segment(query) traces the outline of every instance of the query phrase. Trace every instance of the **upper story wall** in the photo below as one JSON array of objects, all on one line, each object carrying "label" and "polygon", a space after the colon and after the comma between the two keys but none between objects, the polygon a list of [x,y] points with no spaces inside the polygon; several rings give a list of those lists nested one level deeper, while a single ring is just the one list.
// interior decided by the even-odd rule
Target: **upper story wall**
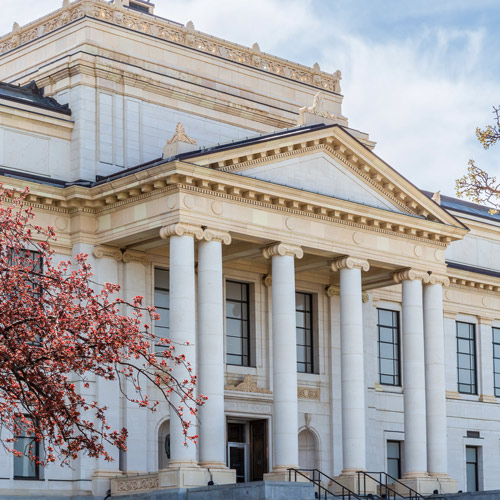
[{"label": "upper story wall", "polygon": [[309,68],[262,53],[256,45],[250,49],[195,31],[191,22],[186,27],[154,16],[132,11],[121,6],[96,0],[78,0],[72,3],[64,2],[63,8],[22,28],[18,27],[0,40],[0,80],[21,84],[33,79],[49,94],[70,105],[75,123],[71,149],[71,164],[68,175],[73,180],[80,178],[90,180],[159,157],[165,141],[173,135],[176,123],[181,120],[191,138],[195,138],[200,146],[209,146],[225,141],[296,125],[300,107],[310,105],[315,94],[321,89],[325,107],[343,126],[348,124],[341,112],[340,73],[330,75],[320,71],[319,67]]}]

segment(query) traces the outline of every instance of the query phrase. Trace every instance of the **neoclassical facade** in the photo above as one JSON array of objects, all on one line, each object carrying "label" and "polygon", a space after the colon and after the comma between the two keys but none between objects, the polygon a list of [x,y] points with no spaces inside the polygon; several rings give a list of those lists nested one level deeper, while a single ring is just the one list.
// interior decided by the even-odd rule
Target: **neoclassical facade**
[{"label": "neoclassical facade", "polygon": [[85,251],[100,282],[120,282],[126,299],[140,294],[161,313],[154,332],[182,344],[199,377],[198,391],[209,399],[200,412],[198,445],[184,446],[179,422],[164,403],[155,414],[130,405],[111,382],[93,381],[88,396],[108,405],[111,424],[129,429],[128,452],[115,454],[112,464],[82,456],[68,469],[52,465],[40,471],[0,450],[0,488],[10,494],[61,496],[116,494],[166,488],[261,480],[287,480],[289,468],[316,469],[354,490],[358,471],[382,471],[423,493],[500,489],[500,265],[497,258],[500,241],[500,218],[476,205],[420,190],[377,156],[368,135],[350,127],[342,112],[341,75],[323,73],[317,64],[310,68],[263,53],[256,43],[251,49],[196,31],[191,21],[185,25],[154,16],[153,5],[140,0],[78,0],[64,1],[61,9],[0,37],[0,181],[17,189],[28,185],[39,223],[55,227],[59,238],[54,247],[60,259]]}]

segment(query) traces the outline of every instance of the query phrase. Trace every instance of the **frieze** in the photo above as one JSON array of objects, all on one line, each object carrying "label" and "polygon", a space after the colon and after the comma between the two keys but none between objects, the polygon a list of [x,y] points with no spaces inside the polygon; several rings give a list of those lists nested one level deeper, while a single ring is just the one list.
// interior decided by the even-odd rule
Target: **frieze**
[{"label": "frieze", "polygon": [[122,2],[111,4],[97,0],[78,0],[71,4],[65,1],[62,8],[24,27],[15,26],[12,32],[0,39],[0,54],[7,52],[49,33],[78,19],[90,17],[190,48],[203,53],[225,59],[275,75],[319,88],[325,91],[340,93],[341,72],[337,70],[333,75],[321,71],[318,64],[313,68],[290,62],[262,52],[256,43],[251,49],[195,30],[191,21],[184,26],[124,8]]},{"label": "frieze", "polygon": [[159,485],[159,479],[157,474],[144,477],[122,478],[117,478],[113,480],[115,488],[113,487],[114,493],[134,492],[158,489]]},{"label": "frieze", "polygon": [[232,384],[225,386],[225,390],[243,392],[253,393],[270,394],[272,393],[269,389],[259,388],[256,382],[251,375],[247,374],[244,378],[242,382],[238,384]]},{"label": "frieze", "polygon": [[300,387],[301,386],[297,387],[297,395],[299,399],[318,400],[320,400],[320,388]]}]

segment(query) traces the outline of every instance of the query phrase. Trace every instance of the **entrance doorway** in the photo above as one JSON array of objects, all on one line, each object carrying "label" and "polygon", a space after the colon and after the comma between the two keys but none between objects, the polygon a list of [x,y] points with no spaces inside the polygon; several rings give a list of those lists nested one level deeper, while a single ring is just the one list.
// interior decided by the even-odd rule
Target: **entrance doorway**
[{"label": "entrance doorway", "polygon": [[236,476],[237,482],[259,481],[263,480],[263,475],[268,472],[267,420],[255,420],[247,421],[229,420],[227,426],[227,434],[228,438],[227,449],[227,460],[229,468],[236,470]]}]

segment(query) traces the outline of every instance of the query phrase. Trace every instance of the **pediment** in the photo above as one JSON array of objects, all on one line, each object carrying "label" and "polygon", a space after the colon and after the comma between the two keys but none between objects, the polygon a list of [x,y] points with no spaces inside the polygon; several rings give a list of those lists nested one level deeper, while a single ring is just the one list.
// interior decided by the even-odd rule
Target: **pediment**
[{"label": "pediment", "polygon": [[237,172],[241,175],[277,184],[373,207],[400,213],[408,213],[409,211],[406,206],[399,205],[349,169],[338,160],[324,151],[319,151],[309,154],[261,165]]},{"label": "pediment", "polygon": [[452,226],[461,230],[467,229],[460,221],[436,203],[359,141],[340,125],[321,125],[311,129],[282,131],[259,138],[249,139],[233,145],[227,145],[197,154],[197,163],[223,172],[227,172],[301,190],[401,214],[405,214]]}]

